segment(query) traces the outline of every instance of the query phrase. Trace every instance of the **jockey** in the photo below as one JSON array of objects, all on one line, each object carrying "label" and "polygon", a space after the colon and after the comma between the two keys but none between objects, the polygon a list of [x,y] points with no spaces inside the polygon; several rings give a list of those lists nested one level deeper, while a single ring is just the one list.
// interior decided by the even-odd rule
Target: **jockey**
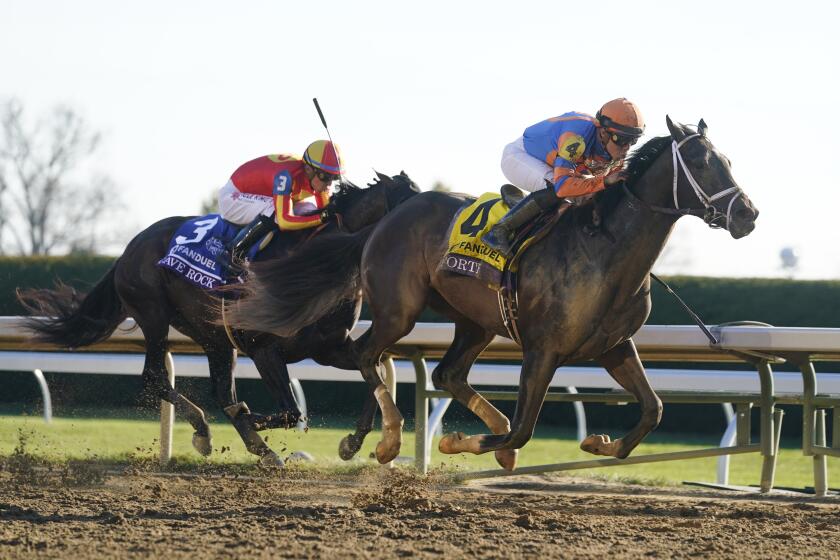
[{"label": "jockey", "polygon": [[[241,261],[251,246],[275,228],[275,221],[280,230],[294,230],[315,227],[325,222],[329,217],[326,208],[330,198],[330,185],[340,177],[341,163],[337,148],[330,141],[318,140],[308,146],[302,158],[289,155],[268,155],[247,162],[238,168],[219,192],[218,199],[220,213],[223,219],[243,227],[228,247],[232,264]],[[316,204],[301,201],[313,196]],[[310,210],[321,209],[320,213]]]},{"label": "jockey", "polygon": [[637,106],[623,97],[607,102],[593,117],[583,113],[571,112],[545,120],[525,129],[523,136],[506,146],[503,152],[501,165],[503,173],[512,184],[532,193],[511,209],[482,239],[485,244],[508,256],[513,236],[517,228],[530,221],[544,211],[552,209],[563,199],[586,197],[626,180],[626,173],[622,170],[623,160],[629,149],[640,137],[644,130],[644,122]]}]

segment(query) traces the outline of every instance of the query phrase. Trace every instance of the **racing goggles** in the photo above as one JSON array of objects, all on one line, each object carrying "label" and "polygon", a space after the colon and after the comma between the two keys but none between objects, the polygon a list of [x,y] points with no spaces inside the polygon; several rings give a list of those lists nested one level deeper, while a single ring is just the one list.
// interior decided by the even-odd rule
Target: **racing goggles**
[{"label": "racing goggles", "polygon": [[321,170],[314,168],[315,176],[323,182],[330,183],[339,179],[339,175],[335,174],[331,174]]},{"label": "racing goggles", "polygon": [[622,147],[634,145],[640,137],[636,136],[620,135],[622,134],[611,133],[611,141],[617,145]]}]

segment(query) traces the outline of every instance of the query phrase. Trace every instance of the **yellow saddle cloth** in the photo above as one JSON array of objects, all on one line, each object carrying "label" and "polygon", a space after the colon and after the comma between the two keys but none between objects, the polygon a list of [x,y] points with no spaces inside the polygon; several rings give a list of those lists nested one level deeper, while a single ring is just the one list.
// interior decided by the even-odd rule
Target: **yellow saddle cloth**
[{"label": "yellow saddle cloth", "polygon": [[508,212],[509,208],[498,193],[490,192],[482,195],[475,202],[458,212],[449,227],[448,248],[440,265],[440,269],[481,279],[492,289],[499,289],[506,260],[499,252],[485,245],[480,239],[488,231]]}]

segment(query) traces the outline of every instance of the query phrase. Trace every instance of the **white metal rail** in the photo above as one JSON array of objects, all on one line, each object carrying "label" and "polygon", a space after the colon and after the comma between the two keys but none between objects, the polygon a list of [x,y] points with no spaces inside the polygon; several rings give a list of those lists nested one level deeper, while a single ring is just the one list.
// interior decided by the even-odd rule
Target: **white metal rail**
[{"label": "white metal rail", "polygon": [[[648,361],[751,362],[760,374],[740,372],[706,372],[705,388],[676,383],[677,395],[665,395],[666,402],[737,402],[743,410],[755,404],[761,407],[761,435],[759,444],[749,444],[748,415],[736,415],[737,446],[720,449],[683,452],[684,458],[746,452],[761,452],[765,460],[761,487],[766,490],[772,487],[779,416],[774,414],[774,405],[779,402],[802,405],[804,409],[803,432],[803,453],[814,457],[815,491],[824,494],[827,487],[825,456],[840,456],[840,422],[837,411],[840,399],[830,377],[819,376],[821,391],[817,392],[818,381],[813,365],[814,360],[840,361],[840,329],[818,329],[763,327],[728,327],[714,329],[721,343],[713,347],[695,326],[645,326],[633,337],[642,359]],[[418,324],[413,331],[392,348],[393,356],[409,358],[412,362],[417,390],[417,441],[416,458],[418,469],[425,471],[428,464],[428,405],[431,398],[448,398],[447,394],[429,389],[425,359],[442,356],[452,339],[454,326],[447,324]],[[38,350],[39,359],[61,359],[55,354],[41,353],[49,347],[27,344],[17,318],[0,318],[0,350]],[[88,351],[143,352],[142,337],[129,319],[108,341],[91,347]],[[552,386],[600,386],[592,381],[592,368],[561,368]],[[520,349],[509,340],[497,336],[479,360],[520,360]],[[569,402],[610,402],[633,401],[629,395],[594,393],[549,394],[549,400]],[[773,373],[770,364],[789,359],[800,368],[802,384],[786,396],[781,383],[794,383],[793,377]],[[347,372],[305,365],[294,369],[297,379],[308,379],[307,370],[312,371],[313,379],[344,380],[355,378]],[[498,373],[499,366],[493,366],[495,373],[478,364],[472,371],[470,379],[473,384],[505,385]],[[183,335],[173,330],[171,336],[173,352],[196,353],[201,350]],[[834,444],[829,448],[825,442],[825,411],[834,408]],[[95,371],[108,361],[107,357],[79,352],[73,362],[88,354],[87,371]],[[584,462],[586,467],[642,462],[644,458],[635,457],[624,460],[604,459]],[[670,376],[672,384],[680,377],[698,379],[703,374],[662,370],[662,380]],[[396,367],[396,380],[411,382],[411,372],[406,367]],[[657,370],[649,370],[656,390],[665,392]],[[548,471],[582,467],[568,463],[546,466]],[[23,360],[25,353],[3,352],[3,365],[16,355]],[[503,399],[516,398],[514,393],[495,392],[487,396]],[[754,387],[746,390],[741,384],[746,374],[752,377]],[[353,337],[360,335],[368,325],[363,321],[354,329]],[[490,472],[473,476],[497,475],[506,473]],[[248,376],[244,367],[238,376]],[[178,373],[188,375],[189,367]]]}]

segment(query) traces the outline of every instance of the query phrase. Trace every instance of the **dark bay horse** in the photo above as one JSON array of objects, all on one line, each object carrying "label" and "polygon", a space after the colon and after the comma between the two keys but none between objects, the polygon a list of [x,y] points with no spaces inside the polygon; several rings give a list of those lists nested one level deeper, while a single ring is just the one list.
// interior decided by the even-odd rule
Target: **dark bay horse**
[{"label": "dark bay horse", "polygon": [[[472,362],[496,335],[509,336],[501,317],[496,293],[474,279],[438,270],[438,264],[447,248],[447,228],[456,213],[470,200],[467,196],[430,192],[418,195],[379,222],[375,228],[344,239],[344,260],[333,262],[334,274],[309,284],[309,295],[298,293],[299,309],[312,309],[308,304],[328,284],[337,295],[336,282],[343,282],[345,299],[362,289],[372,315],[372,327],[353,344],[362,373],[375,394],[383,415],[383,437],[376,450],[378,460],[385,463],[397,455],[401,441],[402,418],[377,371],[382,352],[410,332],[426,304],[450,317],[455,323],[455,339],[433,373],[434,386],[448,391],[484,421],[493,435],[447,434],[439,445],[444,453],[494,451],[503,468],[514,469],[517,451],[530,439],[555,368],[569,362],[597,360],[621,386],[636,397],[641,407],[641,420],[625,437],[613,440],[603,435],[589,435],[580,446],[589,453],[625,458],[660,421],[663,405],[649,384],[631,337],[647,319],[651,306],[649,273],[679,217],[688,214],[700,216],[712,227],[726,228],[736,240],[752,232],[758,212],[731,176],[729,160],[710,143],[702,119],[696,131],[667,119],[670,136],[653,138],[634,152],[627,162],[628,184],[599,193],[595,202],[601,209],[600,229],[592,236],[592,210],[582,206],[566,212],[548,235],[525,251],[519,266],[519,327],[523,356],[519,395],[512,423],[466,383]],[[245,312],[237,319],[249,327],[285,335],[319,318],[315,315],[295,316],[280,308],[269,320],[248,323]],[[294,283],[310,276],[304,267],[318,250],[315,242],[291,258],[301,265],[274,271],[273,282]],[[241,304],[255,307],[270,299],[271,285],[259,282],[259,273],[252,279],[260,288]],[[333,297],[332,306],[339,305],[343,298]]]},{"label": "dark bay horse", "polygon": [[[282,463],[256,432],[265,428],[295,426],[301,414],[290,388],[287,365],[310,357],[322,364],[347,369],[358,369],[348,335],[358,318],[361,302],[360,294],[330,309],[321,319],[288,337],[278,337],[267,333],[234,331],[232,335],[237,344],[254,362],[271,395],[279,404],[281,413],[268,416],[251,413],[246,404],[237,400],[232,371],[235,357],[234,348],[215,311],[219,302],[213,295],[188,283],[156,264],[164,255],[174,233],[188,217],[171,217],[159,221],[137,235],[98,284],[86,295],[78,295],[69,287],[61,286],[56,290],[28,290],[19,293],[19,298],[32,314],[48,318],[28,320],[27,325],[34,333],[37,340],[68,348],[78,348],[106,339],[127,316],[132,316],[143,333],[146,344],[146,356],[143,374],[144,387],[152,396],[174,404],[178,413],[188,419],[194,429],[193,446],[204,456],[212,452],[209,428],[203,411],[174,389],[168,381],[164,363],[170,325],[191,338],[202,347],[208,359],[212,389],[217,401],[237,430],[249,451],[259,456],[264,464]],[[314,239],[331,231],[356,232],[373,224],[400,203],[420,191],[404,172],[392,178],[378,173],[378,178],[367,190],[343,183],[330,202],[339,218],[328,224]],[[256,261],[266,262],[279,261],[304,245],[314,230],[276,232],[273,239],[257,256]],[[337,238],[350,233],[337,232]]]}]

